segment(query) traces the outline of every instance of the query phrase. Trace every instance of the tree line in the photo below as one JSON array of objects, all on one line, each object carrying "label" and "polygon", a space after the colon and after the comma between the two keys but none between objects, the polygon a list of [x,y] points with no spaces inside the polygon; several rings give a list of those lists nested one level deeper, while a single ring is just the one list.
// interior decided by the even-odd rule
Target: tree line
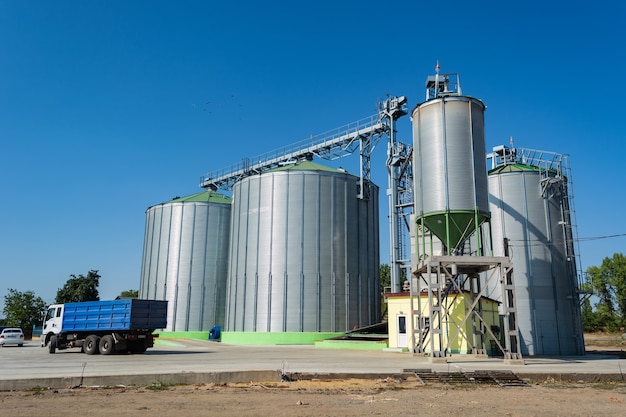
[{"label": "tree line", "polygon": [[[4,298],[4,307],[3,309],[4,319],[0,321],[0,325],[11,327],[20,327],[29,336],[34,326],[41,324],[41,315],[47,306],[46,302],[32,291],[27,291],[21,292],[12,288],[8,288],[8,293]],[[95,301],[100,301],[98,288],[101,276],[97,270],[91,270],[85,275],[81,274],[77,276],[72,274],[62,288],[58,289],[55,299],[55,304],[60,304],[72,302]],[[137,290],[121,291],[120,298],[137,298],[139,294]]]},{"label": "tree line", "polygon": [[586,278],[582,288],[592,295],[584,300],[582,306],[582,319],[584,331],[600,331],[604,330],[612,332],[623,331],[626,327],[626,257],[621,253],[616,253],[611,257],[605,257],[600,266],[589,267],[586,271]]}]

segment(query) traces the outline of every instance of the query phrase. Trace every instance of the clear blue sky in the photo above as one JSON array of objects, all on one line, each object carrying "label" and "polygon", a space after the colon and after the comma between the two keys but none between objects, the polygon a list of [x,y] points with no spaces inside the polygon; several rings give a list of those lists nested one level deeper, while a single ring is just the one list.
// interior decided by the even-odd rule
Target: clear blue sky
[{"label": "clear blue sky", "polygon": [[[33,292],[50,302],[71,274],[85,274],[91,269],[100,270],[100,298],[113,298],[122,291],[139,287],[146,208],[161,202],[200,191],[199,178],[207,172],[374,114],[376,102],[387,94],[408,96],[410,109],[424,99],[424,83],[439,59],[442,72],[460,72],[464,93],[482,99],[488,107],[485,115],[487,150],[514,137],[516,146],[571,154],[579,238],[626,234],[624,178],[625,107],[623,95],[626,58],[626,5],[622,0],[585,2],[503,1],[395,2],[367,1],[232,2],[214,1],[0,1],[0,307],[8,288]],[[626,251],[626,236],[580,241],[582,268],[600,264],[604,256]],[[381,188],[381,211],[386,212],[385,146],[381,143],[374,153],[373,179]],[[412,141],[408,115],[399,124],[398,139]],[[386,222],[381,223],[381,261],[388,261]],[[356,156],[342,165],[357,167]]]}]

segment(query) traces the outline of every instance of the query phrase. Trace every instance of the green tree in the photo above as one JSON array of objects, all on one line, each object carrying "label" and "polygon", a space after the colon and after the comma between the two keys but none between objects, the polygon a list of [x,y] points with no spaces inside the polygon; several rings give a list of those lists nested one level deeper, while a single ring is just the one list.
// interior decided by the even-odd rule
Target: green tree
[{"label": "green tree", "polygon": [[586,272],[587,276],[587,284],[592,291],[593,295],[598,298],[594,314],[598,325],[613,331],[626,327],[626,257],[620,253],[615,253],[612,258],[605,257],[601,265],[589,267]]},{"label": "green tree", "polygon": [[130,289],[132,290],[122,291],[119,297],[120,298],[138,298],[139,294],[139,292],[138,290],[134,290]]},{"label": "green tree", "polygon": [[381,294],[385,294],[386,288],[390,287],[391,283],[391,275],[390,266],[387,264],[381,264],[380,266],[380,270],[379,274],[380,278],[380,290]]},{"label": "green tree", "polygon": [[379,287],[381,299],[381,319],[385,321],[387,314],[387,305],[384,295],[389,288],[391,283],[391,275],[390,266],[387,264],[381,264],[379,269],[380,289]]},{"label": "green tree", "polygon": [[[389,292],[391,288],[391,268],[389,264],[381,264],[379,271],[380,284],[381,304],[382,308],[381,315],[382,320],[385,320],[387,317],[387,304],[384,297],[385,293]],[[401,288],[406,278],[407,272],[403,267],[400,271],[400,280]]]},{"label": "green tree", "polygon": [[594,311],[589,298],[583,300],[581,308],[582,323],[584,331],[589,332],[601,331],[603,327],[608,327],[605,325],[600,325],[603,321],[599,312],[598,311]]},{"label": "green tree", "polygon": [[[586,297],[583,301],[581,308],[581,316],[582,320],[583,330],[588,332],[592,332],[601,330],[598,312],[593,310],[590,298]],[[582,290],[589,294],[593,294],[593,290],[589,282],[586,282],[581,285],[581,290]]]},{"label": "green tree", "polygon": [[57,291],[56,300],[55,298],[56,303],[80,302],[87,301],[99,301],[99,294],[98,289],[100,276],[97,270],[90,270],[86,276],[82,275],[76,276],[72,274],[63,287]]},{"label": "green tree", "polygon": [[582,323],[584,331],[591,331],[595,330],[594,327],[594,315],[590,300],[588,298],[583,301],[581,308]]},{"label": "green tree", "polygon": [[5,295],[3,312],[5,316],[5,321],[7,326],[16,327],[20,327],[28,337],[32,336],[33,325],[39,324],[41,320],[41,314],[46,306],[44,300],[37,296],[31,291],[21,292],[14,289],[8,289],[8,294]]}]

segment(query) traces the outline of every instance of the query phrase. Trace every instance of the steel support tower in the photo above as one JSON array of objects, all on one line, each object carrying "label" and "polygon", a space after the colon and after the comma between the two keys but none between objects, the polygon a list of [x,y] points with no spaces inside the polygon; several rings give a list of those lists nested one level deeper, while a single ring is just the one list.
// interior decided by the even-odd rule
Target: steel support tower
[{"label": "steel support tower", "polygon": [[[472,347],[472,354],[486,355],[488,350],[499,349],[503,354],[505,361],[518,361],[522,359],[519,332],[517,327],[515,298],[514,293],[513,265],[507,257],[467,256],[432,256],[416,265],[410,291],[411,307],[413,318],[413,353],[429,353],[431,358],[444,358],[450,354],[450,347],[457,339],[462,338]],[[483,300],[489,287],[499,280],[502,289],[504,318],[501,332],[489,326],[483,318]],[[455,299],[462,299],[468,307],[463,317],[456,322],[451,310]],[[462,330],[468,321],[472,324],[472,333],[468,334]],[[446,329],[453,323],[456,331],[450,335]],[[421,295],[427,295],[427,309],[422,304]],[[490,335],[494,345],[487,346],[487,335]],[[417,299],[417,308],[413,303]]]},{"label": "steel support tower", "polygon": [[413,167],[412,163],[413,147],[400,142],[390,136],[386,163],[388,175],[388,189],[390,244],[390,253],[391,293],[401,292],[404,282],[408,281],[411,274],[410,240],[411,216],[414,211],[413,184]]},{"label": "steel support tower", "polygon": [[395,120],[407,113],[403,106],[407,100],[400,102],[386,100],[383,104],[382,110],[391,122],[390,131],[388,137],[387,157],[386,162],[388,181],[387,195],[388,199],[388,216],[390,251],[390,293],[400,292],[402,285],[402,271],[405,267],[405,280],[410,276],[410,258],[407,254],[410,241],[407,237],[409,226],[407,219],[413,211],[412,154],[412,148],[400,142],[396,138]]}]

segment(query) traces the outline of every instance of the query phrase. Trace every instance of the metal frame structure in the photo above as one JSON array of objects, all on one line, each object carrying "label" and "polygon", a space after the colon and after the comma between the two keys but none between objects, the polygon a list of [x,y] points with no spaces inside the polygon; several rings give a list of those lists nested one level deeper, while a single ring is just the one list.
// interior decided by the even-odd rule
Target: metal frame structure
[{"label": "metal frame structure", "polygon": [[413,147],[390,138],[388,145],[387,161],[386,162],[388,174],[389,223],[390,237],[390,269],[391,293],[400,292],[402,287],[402,280],[408,280],[411,274],[410,239],[411,217],[414,212],[413,179],[413,166],[412,162],[413,152]]},{"label": "metal frame structure", "polygon": [[379,113],[341,127],[313,136],[306,140],[295,143],[287,147],[266,153],[251,159],[246,157],[240,163],[209,173],[201,179],[200,187],[216,190],[221,189],[228,190],[232,188],[233,184],[243,178],[254,175],[291,163],[306,159],[312,159],[314,155],[326,160],[335,160],[353,154],[358,150],[360,157],[360,175],[358,197],[362,199],[370,199],[370,158],[373,151],[381,137],[386,134],[391,138],[395,133],[395,121],[400,117],[407,114],[406,105],[407,100],[404,96],[387,98],[379,106]]},{"label": "metal frame structure", "polygon": [[406,277],[410,276],[410,257],[407,252],[410,242],[408,238],[409,223],[408,219],[413,211],[412,147],[396,141],[396,121],[408,113],[406,96],[389,97],[378,104],[377,114],[317,135],[283,148],[260,155],[254,158],[245,158],[240,163],[218,170],[207,173],[205,177],[201,178],[200,187],[216,190],[220,189],[229,190],[240,179],[304,159],[312,159],[314,155],[326,160],[334,160],[351,155],[358,150],[360,158],[360,171],[358,199],[370,199],[371,156],[382,135],[388,135],[387,161],[388,179],[389,217],[391,279],[392,291],[399,291],[401,286],[401,268],[406,270]]},{"label": "metal frame structure", "polygon": [[426,101],[444,96],[461,96],[462,92],[460,84],[460,75],[457,73],[439,74],[439,64],[436,65],[436,74],[434,75],[428,76],[426,84]]},{"label": "metal frame structure", "polygon": [[400,292],[402,276],[401,270],[405,270],[405,277],[410,277],[410,255],[407,251],[411,240],[407,238],[410,225],[408,220],[413,211],[413,184],[412,161],[412,146],[408,146],[396,139],[395,120],[407,113],[406,109],[392,101],[387,100],[383,104],[384,111],[392,124],[388,140],[386,165],[388,176],[388,206],[390,257],[390,278],[391,292]]},{"label": "metal frame structure", "polygon": [[[433,256],[419,263],[414,271],[410,292],[411,309],[413,316],[413,353],[425,353],[428,347],[431,358],[442,358],[450,354],[450,347],[459,337],[464,338],[472,348],[472,354],[487,355],[486,339],[488,333],[503,354],[505,360],[521,360],[521,346],[516,320],[516,310],[514,293],[513,266],[507,257],[463,256]],[[499,279],[502,290],[504,306],[503,341],[485,321],[482,315],[482,301],[489,284]],[[469,307],[460,322],[456,323],[457,331],[451,336],[444,334],[445,321],[454,321],[451,312],[452,303],[448,302],[451,297],[461,297]],[[423,314],[421,295],[428,295],[428,315]],[[467,321],[471,321],[473,329],[471,337],[462,330]],[[416,297],[418,306],[413,308]]]}]

